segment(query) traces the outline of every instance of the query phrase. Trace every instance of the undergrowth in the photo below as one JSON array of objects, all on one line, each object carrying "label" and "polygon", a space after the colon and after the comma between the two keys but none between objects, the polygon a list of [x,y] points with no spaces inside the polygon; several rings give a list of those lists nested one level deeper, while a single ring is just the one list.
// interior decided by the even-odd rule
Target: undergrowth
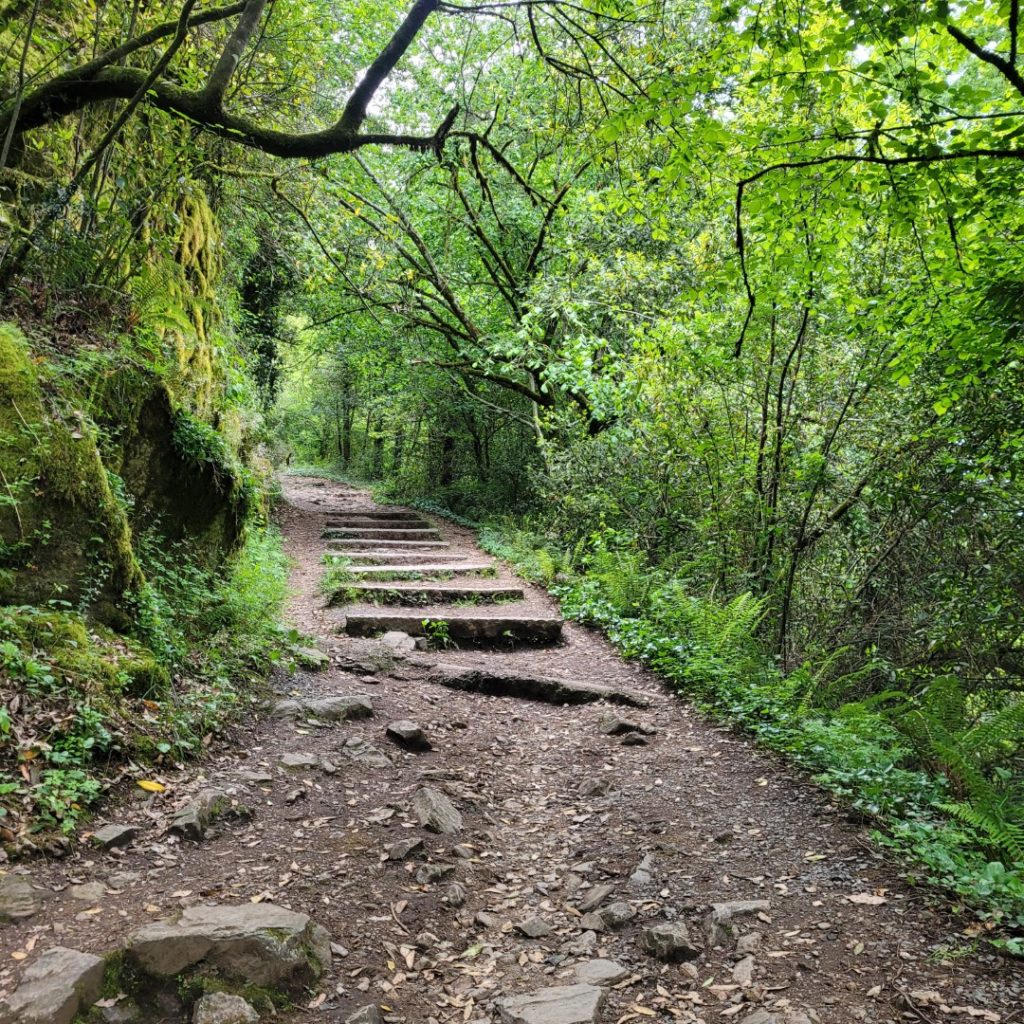
[{"label": "undergrowth", "polygon": [[[875,822],[874,840],[908,860],[910,879],[940,886],[955,894],[959,909],[971,911],[975,920],[968,933],[988,935],[997,946],[1014,955],[1024,955],[1024,775],[1019,769],[1024,751],[1024,702],[1015,694],[981,704],[952,676],[920,681],[873,663],[848,677],[835,678],[830,665],[805,665],[784,675],[763,652],[756,633],[767,608],[746,593],[726,602],[690,595],[684,577],[670,566],[649,566],[636,551],[612,549],[602,537],[570,550],[507,523],[482,530],[480,543],[488,552],[514,564],[520,573],[552,590],[567,617],[598,626],[624,655],[645,662],[706,714],[741,728],[811,773],[817,782]],[[858,692],[861,675],[891,676],[883,691],[859,700],[842,700],[843,692]]]},{"label": "undergrowth", "polygon": [[225,574],[219,576],[198,567],[183,545],[166,545],[155,533],[138,537],[138,548],[147,583],[139,600],[136,636],[125,637],[85,621],[75,612],[27,607],[0,607],[0,827],[4,841],[17,849],[35,832],[72,832],[93,802],[118,779],[139,772],[143,762],[159,766],[201,751],[212,732],[255,697],[268,668],[299,639],[282,631],[277,620],[286,589],[287,565],[276,530],[253,531]]}]

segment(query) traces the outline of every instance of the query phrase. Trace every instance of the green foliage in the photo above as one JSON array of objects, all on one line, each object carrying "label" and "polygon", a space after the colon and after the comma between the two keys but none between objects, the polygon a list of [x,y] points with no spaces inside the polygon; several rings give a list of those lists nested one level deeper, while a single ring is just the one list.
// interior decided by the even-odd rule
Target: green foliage
[{"label": "green foliage", "polygon": [[183,545],[169,545],[149,534],[139,548],[148,581],[138,616],[139,640],[125,637],[86,622],[78,614],[23,607],[0,607],[0,693],[6,712],[0,720],[0,804],[5,819],[21,834],[51,827],[70,832],[107,785],[108,774],[129,759],[166,761],[201,752],[204,738],[258,694],[258,684],[272,662],[281,658],[294,641],[282,633],[277,617],[286,591],[287,564],[276,532],[254,532],[224,576],[200,569]]},{"label": "green foliage", "polygon": [[435,620],[430,618],[422,620],[422,624],[429,648],[433,650],[447,650],[455,648],[457,644],[451,636],[449,624],[446,620]]},{"label": "green foliage", "polygon": [[[642,659],[710,715],[742,728],[814,774],[819,783],[877,821],[883,828],[877,839],[906,857],[914,874],[923,869],[926,880],[946,887],[996,925],[1024,925],[1024,858],[1019,857],[1020,823],[1024,818],[1019,779],[1000,766],[1014,761],[1024,739],[1019,701],[985,714],[973,725],[964,715],[965,691],[956,679],[936,679],[911,702],[897,690],[830,708],[819,699],[835,690],[825,683],[825,672],[805,667],[784,676],[765,655],[757,633],[767,611],[765,602],[744,593],[726,602],[692,596],[684,577],[662,579],[641,592],[632,581],[639,571],[637,558],[600,548],[579,572],[553,587],[567,616],[598,625],[625,655]],[[485,534],[489,548],[531,573],[537,566],[538,539],[525,531],[506,533],[496,530]],[[638,611],[638,592],[643,594],[643,611]]]}]

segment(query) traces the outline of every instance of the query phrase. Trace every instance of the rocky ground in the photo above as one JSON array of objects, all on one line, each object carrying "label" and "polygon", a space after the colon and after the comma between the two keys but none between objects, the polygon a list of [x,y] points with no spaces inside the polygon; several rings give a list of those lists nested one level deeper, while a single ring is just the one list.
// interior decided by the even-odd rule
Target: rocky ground
[{"label": "rocky ground", "polygon": [[[1024,1022],[1024,966],[990,951],[969,918],[950,916],[941,901],[900,881],[900,868],[873,850],[864,829],[806,780],[728,731],[706,723],[644,670],[623,662],[595,633],[566,623],[560,644],[531,645],[507,635],[493,646],[423,651],[408,636],[368,639],[338,632],[385,606],[327,607],[319,590],[326,529],[341,514],[374,511],[367,494],[325,481],[286,477],[282,524],[295,567],[291,617],[326,656],[320,670],[278,674],[276,708],[214,749],[204,765],[158,777],[165,790],[110,806],[69,858],[10,866],[0,880],[1,1021],[64,1023],[92,1000],[95,1020],[225,1023],[248,1021],[579,1024],[622,1024],[630,1020],[772,1024],[976,1020]],[[412,616],[510,616],[548,623],[558,615],[545,594],[526,586],[521,602],[430,604]],[[467,531],[436,521],[450,564],[487,561]],[[103,983],[101,955],[127,946],[129,972]],[[482,588],[523,587],[500,565],[495,574],[467,573]],[[223,979],[225,991],[198,997],[203,977]],[[291,1008],[270,1009],[267,993],[290,993]],[[457,574],[443,573],[431,585],[451,584]]]}]

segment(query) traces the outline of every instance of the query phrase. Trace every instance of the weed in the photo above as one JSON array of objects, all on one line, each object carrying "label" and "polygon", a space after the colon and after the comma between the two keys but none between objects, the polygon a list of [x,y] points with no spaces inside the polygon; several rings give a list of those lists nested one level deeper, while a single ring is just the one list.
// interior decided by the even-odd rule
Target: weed
[{"label": "weed", "polygon": [[444,620],[434,620],[427,618],[421,623],[430,648],[436,650],[448,650],[457,646],[450,634],[450,624]]}]

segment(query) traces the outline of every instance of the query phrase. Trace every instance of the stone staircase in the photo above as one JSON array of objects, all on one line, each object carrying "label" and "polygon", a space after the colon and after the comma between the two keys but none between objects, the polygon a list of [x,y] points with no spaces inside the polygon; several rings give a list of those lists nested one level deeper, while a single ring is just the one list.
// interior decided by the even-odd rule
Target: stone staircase
[{"label": "stone staircase", "polygon": [[551,644],[560,640],[563,620],[530,598],[528,591],[504,568],[466,542],[453,546],[437,526],[412,511],[366,507],[333,515],[325,522],[322,534],[328,559],[346,568],[348,579],[329,596],[329,605],[339,609],[338,629],[354,636],[370,636],[395,631],[454,642],[488,645]]}]

